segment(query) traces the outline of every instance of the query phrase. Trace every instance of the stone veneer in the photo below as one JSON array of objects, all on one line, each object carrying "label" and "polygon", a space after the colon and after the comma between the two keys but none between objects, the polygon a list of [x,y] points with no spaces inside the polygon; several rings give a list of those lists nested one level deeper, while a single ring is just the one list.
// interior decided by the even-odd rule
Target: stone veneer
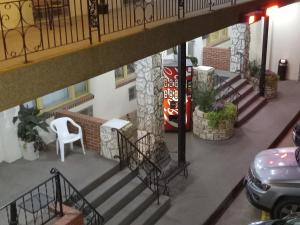
[{"label": "stone veneer", "polygon": [[114,160],[119,160],[118,155],[119,157],[119,150],[117,132],[113,129],[117,129],[123,133],[126,137],[130,138],[132,135],[132,125],[129,121],[118,119],[113,119],[103,124],[100,129],[101,149],[101,155],[106,158]]},{"label": "stone veneer", "polygon": [[250,27],[249,25],[244,23],[245,24],[237,24],[232,26],[231,43],[231,47],[230,68],[230,72],[242,72],[242,74],[245,74],[248,65],[249,59],[250,36]]},{"label": "stone veneer", "polygon": [[275,73],[270,71],[266,71],[265,86],[265,98],[269,99],[274,98],[277,96],[278,77]]},{"label": "stone veneer", "polygon": [[218,127],[219,128],[210,128],[208,125],[207,113],[205,113],[199,110],[198,106],[194,109],[193,116],[193,132],[194,134],[202,139],[209,140],[224,140],[228,139],[233,136],[234,132],[234,121],[227,120],[221,121]]},{"label": "stone veneer", "polygon": [[162,89],[163,85],[162,62],[161,54],[156,54],[135,62],[135,72],[137,76],[136,80],[137,100],[137,118],[138,138],[148,133],[152,133],[154,136],[154,142],[160,142],[164,140],[163,115],[163,93]]}]

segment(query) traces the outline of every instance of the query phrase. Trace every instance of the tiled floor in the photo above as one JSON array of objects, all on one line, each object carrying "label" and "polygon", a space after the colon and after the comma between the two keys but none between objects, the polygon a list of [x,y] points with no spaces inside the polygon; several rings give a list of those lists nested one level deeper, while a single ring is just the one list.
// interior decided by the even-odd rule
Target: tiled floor
[{"label": "tiled floor", "polygon": [[[229,140],[225,141],[215,142],[201,140],[197,138],[190,133],[187,134],[187,159],[191,162],[190,171],[190,175],[186,181],[181,176],[172,183],[173,191],[171,191],[172,201],[172,206],[168,212],[158,221],[157,225],[180,225],[184,224],[195,225],[203,224],[213,212],[243,177],[246,173],[250,163],[255,155],[260,151],[268,147],[289,121],[293,118],[300,108],[300,103],[299,99],[300,93],[300,83],[289,81],[281,81],[279,85],[278,97],[271,101],[243,126],[235,130],[235,136]],[[168,144],[171,151],[177,151],[177,135],[172,133],[167,134]],[[231,224],[234,225],[242,225],[240,224]]]}]

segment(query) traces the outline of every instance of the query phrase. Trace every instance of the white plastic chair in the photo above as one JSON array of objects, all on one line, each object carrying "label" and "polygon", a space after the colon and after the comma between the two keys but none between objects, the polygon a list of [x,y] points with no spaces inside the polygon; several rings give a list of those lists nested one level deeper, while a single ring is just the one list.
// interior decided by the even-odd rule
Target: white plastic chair
[{"label": "white plastic chair", "polygon": [[[80,139],[83,152],[84,155],[85,153],[85,148],[84,148],[82,131],[81,127],[70,118],[66,117],[62,117],[52,121],[50,124],[50,128],[57,134],[56,147],[57,151],[57,155],[60,149],[60,151],[61,161],[64,162],[64,145],[70,143],[70,146],[73,151],[73,142],[74,142]],[[67,124],[69,122],[78,129],[78,133],[71,133],[69,132]]]}]

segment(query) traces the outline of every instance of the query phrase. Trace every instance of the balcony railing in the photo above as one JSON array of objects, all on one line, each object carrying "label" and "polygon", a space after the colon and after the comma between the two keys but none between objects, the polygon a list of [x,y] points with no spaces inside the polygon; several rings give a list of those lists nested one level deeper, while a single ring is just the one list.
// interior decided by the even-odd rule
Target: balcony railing
[{"label": "balcony railing", "polygon": [[228,6],[236,4],[234,0],[9,0],[0,3],[0,62],[20,57],[24,57],[25,64],[30,60],[30,55],[37,52],[69,45],[86,41],[92,43],[101,42],[101,38],[115,32],[131,29],[135,27],[142,27],[146,28],[149,24],[170,19],[177,20],[186,17],[195,12],[203,10],[211,10],[217,6]]}]

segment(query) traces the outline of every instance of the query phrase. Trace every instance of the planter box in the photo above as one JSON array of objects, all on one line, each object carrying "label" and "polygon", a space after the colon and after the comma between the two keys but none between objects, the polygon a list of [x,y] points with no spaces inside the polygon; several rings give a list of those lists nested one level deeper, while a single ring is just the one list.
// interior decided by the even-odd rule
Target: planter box
[{"label": "planter box", "polygon": [[266,71],[266,75],[265,90],[265,98],[269,99],[274,98],[277,96],[278,78],[277,74],[274,73],[269,71]]},{"label": "planter box", "polygon": [[26,160],[31,160],[29,161],[37,160],[39,157],[39,151],[34,151],[34,142],[26,143],[22,141],[20,141],[20,145],[22,152],[23,158]]},{"label": "planter box", "polygon": [[194,134],[202,139],[209,140],[217,140],[217,141],[221,140],[225,140],[231,138],[234,134],[234,125],[235,121],[225,120],[221,121],[218,127],[216,128],[212,128],[208,126],[208,124],[207,113],[205,113],[199,110],[198,106],[197,106],[193,114],[193,132]]}]

